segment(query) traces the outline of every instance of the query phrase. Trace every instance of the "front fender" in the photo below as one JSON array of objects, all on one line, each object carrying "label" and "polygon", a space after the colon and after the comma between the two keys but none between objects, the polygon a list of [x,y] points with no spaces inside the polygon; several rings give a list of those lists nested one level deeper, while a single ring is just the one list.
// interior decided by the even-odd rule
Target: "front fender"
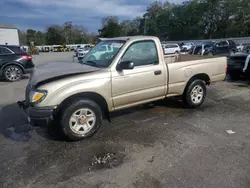
[{"label": "front fender", "polygon": [[46,86],[40,88],[48,91],[48,95],[46,97],[42,102],[37,105],[40,106],[57,106],[61,104],[64,100],[74,95],[86,92],[92,92],[101,95],[106,101],[109,109],[112,109],[113,104],[112,106],[111,87],[111,83],[109,78],[105,78],[101,79],[98,79],[89,81],[83,80],[85,81],[73,82],[68,84],[58,88],[58,89],[53,88],[53,84]]}]

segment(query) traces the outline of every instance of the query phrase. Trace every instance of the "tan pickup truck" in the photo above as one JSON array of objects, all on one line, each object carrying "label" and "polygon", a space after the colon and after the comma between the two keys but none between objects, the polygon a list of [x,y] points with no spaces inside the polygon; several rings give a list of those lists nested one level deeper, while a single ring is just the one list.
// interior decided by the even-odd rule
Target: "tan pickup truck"
[{"label": "tan pickup truck", "polygon": [[[26,91],[26,100],[17,103],[24,109],[28,116],[28,120],[33,124],[40,124],[41,120],[50,125],[51,120],[60,124],[64,134],[71,140],[79,140],[93,135],[101,125],[104,116],[110,120],[109,115],[110,112],[161,99],[174,96],[181,96],[188,107],[194,108],[199,107],[204,101],[206,94],[206,86],[212,82],[225,80],[226,74],[227,61],[226,57],[214,57],[208,58],[196,56],[187,56],[187,61],[180,59],[176,62],[174,56],[164,57],[163,51],[160,40],[156,37],[144,36],[136,36],[132,37],[124,37],[102,40],[84,57],[80,63],[68,63],[70,62],[51,63],[39,68],[35,69],[29,81]],[[110,51],[102,51],[103,46],[110,48]]]}]

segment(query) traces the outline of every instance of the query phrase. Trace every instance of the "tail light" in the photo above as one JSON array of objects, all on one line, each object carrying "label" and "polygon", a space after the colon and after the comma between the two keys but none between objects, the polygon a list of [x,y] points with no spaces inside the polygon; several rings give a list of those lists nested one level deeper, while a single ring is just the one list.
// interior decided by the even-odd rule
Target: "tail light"
[{"label": "tail light", "polygon": [[27,60],[31,60],[33,58],[30,56],[26,55],[21,57],[23,58],[21,59]]},{"label": "tail light", "polygon": [[226,66],[226,74],[228,71],[228,66]]}]

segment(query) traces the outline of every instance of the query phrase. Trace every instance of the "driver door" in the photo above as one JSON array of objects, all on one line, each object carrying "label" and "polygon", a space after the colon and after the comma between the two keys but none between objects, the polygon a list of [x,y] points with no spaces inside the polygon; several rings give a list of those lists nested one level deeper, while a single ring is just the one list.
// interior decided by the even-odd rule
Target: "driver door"
[{"label": "driver door", "polygon": [[124,54],[120,61],[130,61],[134,63],[134,68],[129,70],[119,70],[112,71],[112,90],[113,104],[115,109],[117,109],[131,106],[146,102],[164,97],[165,93],[165,68],[163,63],[159,63],[158,52],[154,41],[148,40],[150,41],[143,41],[132,43],[128,48]]}]

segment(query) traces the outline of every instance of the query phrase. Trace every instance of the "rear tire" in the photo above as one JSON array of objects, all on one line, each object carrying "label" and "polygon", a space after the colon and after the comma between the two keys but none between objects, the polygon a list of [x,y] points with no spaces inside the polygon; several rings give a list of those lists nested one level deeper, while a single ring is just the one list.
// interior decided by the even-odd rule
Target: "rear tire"
[{"label": "rear tire", "polygon": [[189,83],[188,84],[183,95],[183,100],[186,105],[190,108],[196,108],[202,105],[205,99],[206,95],[206,87],[205,82],[199,79],[195,79],[197,80],[194,80]]},{"label": "rear tire", "polygon": [[94,135],[100,127],[102,123],[102,113],[101,109],[98,104],[97,104],[93,101],[86,99],[82,99],[84,100],[76,100],[72,102],[62,110],[61,115],[60,126],[61,124],[62,131],[66,137],[70,140],[74,141],[81,140],[88,138]]},{"label": "rear tire", "polygon": [[4,67],[3,74],[3,75],[6,81],[10,82],[14,82],[19,81],[22,79],[23,73],[22,69],[19,67],[15,65],[11,65],[7,66],[5,69]]}]

